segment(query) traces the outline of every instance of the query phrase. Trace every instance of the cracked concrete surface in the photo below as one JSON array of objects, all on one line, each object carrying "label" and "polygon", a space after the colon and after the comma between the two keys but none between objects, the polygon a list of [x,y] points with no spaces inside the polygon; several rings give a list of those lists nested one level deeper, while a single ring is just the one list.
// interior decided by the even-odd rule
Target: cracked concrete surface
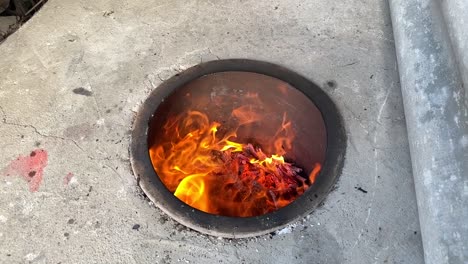
[{"label": "cracked concrete surface", "polygon": [[[0,263],[305,263],[423,263],[422,249],[402,104],[387,1],[356,0],[341,2],[279,0],[275,1],[167,1],[92,1],[50,0],[38,14],[0,46],[3,59],[0,69],[0,108],[2,121],[0,125],[0,171],[19,156],[40,148],[48,152],[48,161],[38,192],[30,192],[24,179],[0,174]],[[298,72],[322,86],[343,112],[348,134],[347,158],[340,181],[323,205],[308,217],[275,234],[250,239],[232,240],[206,236],[187,229],[170,219],[141,195],[128,162],[129,133],[135,112],[148,93],[170,76],[200,62],[222,58],[248,58],[278,63]],[[74,175],[66,185],[64,180],[70,173]]]}]

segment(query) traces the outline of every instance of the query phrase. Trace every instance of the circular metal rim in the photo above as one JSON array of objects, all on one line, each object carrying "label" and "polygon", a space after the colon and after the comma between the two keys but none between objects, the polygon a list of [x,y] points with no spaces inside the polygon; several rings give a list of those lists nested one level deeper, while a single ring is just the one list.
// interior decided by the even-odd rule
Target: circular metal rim
[{"label": "circular metal rim", "polygon": [[[342,118],[336,106],[328,95],[317,85],[293,71],[278,65],[266,62],[246,59],[228,59],[207,62],[194,66],[168,79],[151,92],[137,114],[134,122],[131,136],[130,157],[132,167],[140,187],[153,203],[167,214],[180,223],[194,230],[210,235],[231,238],[240,238],[256,236],[266,234],[279,229],[309,214],[324,200],[335,184],[340,175],[344,163],[346,148],[346,134]],[[258,73],[273,77],[288,83],[309,98],[317,107],[322,114],[326,129],[327,137],[327,147],[325,161],[316,183],[310,187],[308,191],[287,206],[276,211],[260,216],[244,218],[213,215],[200,211],[185,204],[168,191],[154,170],[149,156],[147,138],[149,124],[154,113],[161,102],[176,89],[193,80],[208,74],[227,71],[238,71]]]}]

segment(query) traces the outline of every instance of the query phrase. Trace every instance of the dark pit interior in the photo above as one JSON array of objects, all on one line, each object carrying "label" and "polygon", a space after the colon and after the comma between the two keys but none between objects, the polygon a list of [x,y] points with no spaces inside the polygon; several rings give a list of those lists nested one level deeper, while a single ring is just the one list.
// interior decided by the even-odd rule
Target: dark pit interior
[{"label": "dark pit interior", "polygon": [[[280,66],[263,62],[239,59],[208,62],[195,66],[162,83],[149,97],[139,112],[135,122],[132,137],[132,166],[143,190],[154,203],[177,221],[195,230],[214,235],[228,237],[245,237],[268,233],[310,213],[329,193],[340,174],[344,159],[346,140],[341,118],[335,106],[328,96],[316,85],[299,75]],[[224,130],[238,125],[239,120],[231,115],[232,110],[244,105],[250,105],[255,113],[262,113],[262,119],[239,127],[237,131],[237,142],[258,144],[267,153],[272,151],[269,139],[282,123],[285,113],[291,122],[295,135],[292,145],[284,155],[287,161],[292,161],[308,173],[312,171],[314,163],[319,162],[323,166],[314,184],[302,195],[289,205],[271,213],[253,217],[232,217],[209,214],[188,206],[178,199],[165,187],[151,164],[148,149],[155,144],[159,144],[167,139],[162,128],[169,117],[190,109],[206,112],[210,119],[221,123]],[[253,99],[252,94],[259,95]]]}]

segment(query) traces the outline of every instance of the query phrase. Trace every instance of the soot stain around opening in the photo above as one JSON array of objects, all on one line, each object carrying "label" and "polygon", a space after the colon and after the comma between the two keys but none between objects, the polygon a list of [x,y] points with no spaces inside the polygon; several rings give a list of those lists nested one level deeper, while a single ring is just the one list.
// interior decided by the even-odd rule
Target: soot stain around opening
[{"label": "soot stain around opening", "polygon": [[326,85],[328,88],[333,90],[337,88],[337,84],[336,81],[332,80],[330,80],[326,82]]},{"label": "soot stain around opening", "polygon": [[82,87],[79,87],[74,89],[73,88],[72,92],[79,95],[90,96],[92,96],[93,92]]},{"label": "soot stain around opening", "polygon": [[355,187],[355,189],[363,193],[368,193],[368,191],[360,187]]}]

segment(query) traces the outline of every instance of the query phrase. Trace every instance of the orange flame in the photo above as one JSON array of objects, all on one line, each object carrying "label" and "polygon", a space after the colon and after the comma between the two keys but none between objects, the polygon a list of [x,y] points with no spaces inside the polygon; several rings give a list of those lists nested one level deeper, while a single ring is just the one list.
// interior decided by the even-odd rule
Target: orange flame
[{"label": "orange flame", "polygon": [[316,163],[313,170],[312,171],[309,176],[309,180],[311,184],[315,183],[316,178],[321,169],[321,165],[318,163]]},{"label": "orange flame", "polygon": [[235,109],[232,111],[232,115],[237,118],[238,122],[239,120],[239,125],[243,125],[255,122],[261,120],[261,115],[255,112],[254,109],[255,107],[252,105],[246,105]]},{"label": "orange flame", "polygon": [[[171,138],[161,144],[154,145],[149,149],[150,155],[154,168],[165,185],[174,195],[187,204],[204,212],[222,215],[246,217],[260,215],[276,210],[289,204],[305,191],[315,180],[322,166],[317,163],[308,178],[303,176],[300,169],[285,161],[283,156],[287,150],[292,148],[292,143],[294,136],[291,123],[284,114],[281,126],[272,139],[275,154],[267,155],[261,149],[250,144],[245,144],[234,141],[236,137],[236,131],[223,132],[223,136],[219,136],[220,123],[210,122],[208,116],[198,111],[187,111],[186,113],[171,118],[164,124],[164,133]],[[239,126],[262,120],[261,115],[257,114],[254,106],[244,106],[233,110],[232,115],[238,120]]]}]

